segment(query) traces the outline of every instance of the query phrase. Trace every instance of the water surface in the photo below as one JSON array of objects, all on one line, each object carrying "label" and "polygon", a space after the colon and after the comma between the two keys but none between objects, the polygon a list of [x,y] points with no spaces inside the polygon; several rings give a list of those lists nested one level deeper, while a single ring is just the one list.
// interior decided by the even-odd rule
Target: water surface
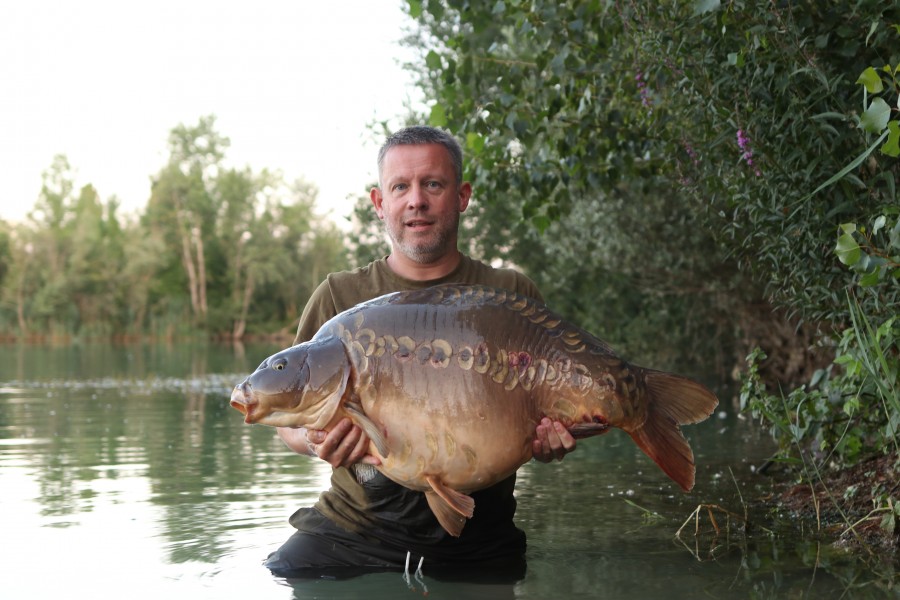
[{"label": "water surface", "polygon": [[218,599],[395,598],[403,593],[432,598],[900,598],[894,568],[839,552],[782,526],[768,513],[749,515],[755,526],[749,533],[742,527],[745,505],[770,493],[771,482],[753,472],[772,452],[771,443],[750,424],[736,417],[724,395],[721,413],[704,424],[686,429],[698,461],[697,487],[691,494],[683,494],[619,431],[581,443],[578,451],[556,465],[528,464],[519,471],[517,523],[528,533],[527,572],[512,582],[498,573],[430,574],[426,563],[418,576],[399,565],[396,571],[355,577],[294,580],[273,577],[262,565],[263,559],[293,532],[286,520],[296,508],[312,504],[328,483],[329,466],[288,452],[269,427],[246,426],[226,401],[231,387],[276,348],[271,346],[159,345],[88,345],[66,347],[0,346],[0,565],[0,598],[62,598],[84,593],[96,598],[214,598]]}]

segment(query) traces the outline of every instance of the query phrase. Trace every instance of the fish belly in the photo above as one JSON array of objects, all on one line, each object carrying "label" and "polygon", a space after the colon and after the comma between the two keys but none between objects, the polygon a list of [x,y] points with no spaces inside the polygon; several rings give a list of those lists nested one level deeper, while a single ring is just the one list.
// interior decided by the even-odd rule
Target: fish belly
[{"label": "fish belly", "polygon": [[[513,392],[488,388],[476,372],[429,373],[427,379],[414,368],[393,370],[390,383],[379,386],[379,394],[364,404],[366,413],[383,426],[390,451],[380,469],[387,477],[404,486],[419,490],[431,489],[425,477],[437,477],[446,485],[464,493],[488,487],[507,477],[531,457],[532,440],[538,419],[531,396],[523,391]],[[403,384],[404,379],[416,379],[417,385]]]}]

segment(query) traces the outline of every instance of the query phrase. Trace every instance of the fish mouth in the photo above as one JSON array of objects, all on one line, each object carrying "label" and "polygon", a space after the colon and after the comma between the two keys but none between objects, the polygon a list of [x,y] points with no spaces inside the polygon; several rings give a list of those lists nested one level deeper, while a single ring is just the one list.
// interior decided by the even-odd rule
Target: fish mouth
[{"label": "fish mouth", "polygon": [[245,423],[251,423],[255,420],[253,417],[253,408],[259,404],[252,399],[250,392],[250,387],[246,381],[234,387],[230,400],[230,405],[242,413],[245,418]]}]

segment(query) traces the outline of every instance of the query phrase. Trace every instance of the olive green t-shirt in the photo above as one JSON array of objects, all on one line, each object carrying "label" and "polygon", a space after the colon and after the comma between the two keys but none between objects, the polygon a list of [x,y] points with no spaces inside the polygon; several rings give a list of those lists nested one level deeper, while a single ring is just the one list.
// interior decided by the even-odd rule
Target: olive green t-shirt
[{"label": "olive green t-shirt", "polygon": [[543,302],[542,298],[534,282],[516,270],[505,268],[496,268],[463,255],[459,265],[450,274],[438,279],[426,281],[409,280],[395,274],[388,265],[385,257],[355,270],[332,273],[319,285],[310,298],[302,314],[294,344],[310,340],[324,323],[336,315],[361,303],[391,292],[414,290],[446,283],[458,283],[489,286],[510,290]]},{"label": "olive green t-shirt", "polygon": [[[438,523],[427,504],[424,493],[410,490],[395,483],[374,470],[338,468],[333,471],[330,489],[322,493],[314,508],[341,527],[377,542],[411,550],[436,561],[471,560],[474,555],[496,556],[524,552],[524,535],[513,524],[516,503],[513,496],[515,475],[489,488],[474,492],[475,514],[467,523],[459,539],[448,535]],[[303,311],[294,344],[310,340],[323,324],[336,315],[363,302],[391,292],[417,289],[445,283],[477,284],[507,289],[543,301],[533,281],[513,269],[495,268],[463,255],[457,268],[447,276],[431,281],[414,281],[397,276],[388,266],[386,257],[355,270],[330,274],[316,289]],[[303,531],[302,512],[298,512],[291,524]]]}]

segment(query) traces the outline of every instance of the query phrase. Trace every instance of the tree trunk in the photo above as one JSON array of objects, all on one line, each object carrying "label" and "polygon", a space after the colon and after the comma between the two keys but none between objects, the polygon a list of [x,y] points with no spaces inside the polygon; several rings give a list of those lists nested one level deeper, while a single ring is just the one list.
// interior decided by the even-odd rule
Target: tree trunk
[{"label": "tree trunk", "polygon": [[199,303],[197,283],[197,276],[194,267],[192,254],[190,246],[191,244],[188,232],[182,229],[181,237],[182,241],[182,260],[188,279],[189,290],[191,299],[192,308],[195,318],[199,313]]},{"label": "tree trunk", "polygon": [[198,286],[198,300],[201,317],[205,320],[208,311],[207,304],[207,293],[204,248],[200,228],[195,226],[192,230],[194,244],[197,250],[196,254],[197,262],[196,268],[198,275],[197,288]]},{"label": "tree trunk", "polygon": [[233,331],[233,339],[237,340],[242,339],[246,328],[246,321],[254,289],[254,282],[252,273],[247,274],[239,319],[235,323]]},{"label": "tree trunk", "polygon": [[17,317],[20,334],[24,339],[28,332],[28,327],[24,312],[25,302],[24,294],[25,278],[24,274],[25,270],[23,268],[23,272],[20,278],[18,288],[16,293]]}]

